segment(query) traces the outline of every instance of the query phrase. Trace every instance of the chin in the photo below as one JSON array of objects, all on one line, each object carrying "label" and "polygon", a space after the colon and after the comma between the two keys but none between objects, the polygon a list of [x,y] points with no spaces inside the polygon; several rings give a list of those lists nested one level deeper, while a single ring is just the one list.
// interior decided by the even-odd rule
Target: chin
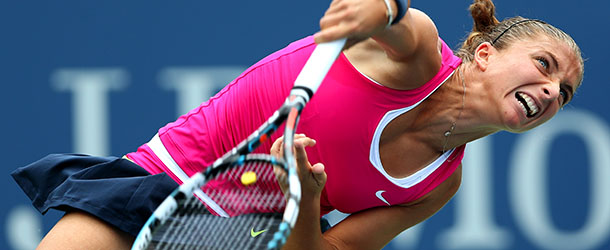
[{"label": "chin", "polygon": [[516,114],[513,114],[515,115],[509,117],[505,117],[504,123],[501,129],[508,132],[515,133],[522,133],[532,129],[538,125],[534,126],[530,123],[526,123],[524,124],[522,119]]},{"label": "chin", "polygon": [[506,127],[502,130],[512,133],[522,133],[527,131],[530,129],[518,128],[510,127]]},{"label": "chin", "polygon": [[504,130],[513,133],[523,133],[533,129],[543,124],[548,121],[548,119],[543,121],[544,120],[537,119],[539,120],[534,120],[529,122],[525,124],[519,123],[506,123],[505,126]]},{"label": "chin", "polygon": [[523,133],[535,128],[545,123],[553,117],[545,113],[541,113],[536,116],[532,117],[525,117],[523,113],[519,113],[520,110],[515,110],[512,108],[506,108],[504,111],[504,115],[502,119],[501,129],[512,133]]},{"label": "chin", "polygon": [[518,134],[526,132],[534,128],[517,128],[515,129],[505,130],[508,132],[512,133],[516,133]]}]

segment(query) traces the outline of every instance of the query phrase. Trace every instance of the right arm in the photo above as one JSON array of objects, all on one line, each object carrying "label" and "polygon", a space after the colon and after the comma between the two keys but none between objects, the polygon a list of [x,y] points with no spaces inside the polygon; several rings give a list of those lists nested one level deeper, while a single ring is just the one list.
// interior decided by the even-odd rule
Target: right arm
[{"label": "right arm", "polygon": [[[320,31],[314,35],[315,41],[319,43],[331,41],[344,37],[348,37],[348,45],[349,59],[355,66],[365,74],[389,87],[400,89],[411,89],[421,86],[431,79],[438,71],[442,61],[438,32],[434,23],[425,13],[415,9],[408,9],[402,19],[397,23],[387,27],[386,5],[383,0],[334,0],[325,14],[320,21]],[[394,12],[396,13],[395,0],[390,0]]]},{"label": "right arm", "polygon": [[[416,48],[426,45],[421,42],[429,42],[437,39],[438,34],[434,25],[425,14],[420,11],[409,9],[411,1],[407,1],[406,12],[402,18],[396,23],[388,27],[387,24],[387,8],[383,0],[334,0],[320,21],[320,26],[321,30],[314,36],[316,43],[326,42],[336,40],[343,37],[348,37],[350,41],[350,45],[371,37],[381,45],[388,54],[389,57],[398,60],[402,60],[417,52]],[[389,0],[390,6],[395,18],[397,15],[396,0]],[[433,48],[436,48],[435,43]]]}]

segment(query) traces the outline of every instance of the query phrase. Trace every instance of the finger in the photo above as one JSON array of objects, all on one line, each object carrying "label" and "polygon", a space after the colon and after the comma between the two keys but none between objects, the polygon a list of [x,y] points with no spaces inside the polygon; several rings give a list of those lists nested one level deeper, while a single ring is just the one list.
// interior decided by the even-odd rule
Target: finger
[{"label": "finger", "polygon": [[274,165],[273,171],[276,178],[278,184],[282,193],[287,197],[289,193],[289,186],[287,180],[287,175],[285,171],[279,167],[275,166]]},{"label": "finger", "polygon": [[329,9],[336,6],[342,2],[344,1],[341,0],[335,0],[331,1],[330,7]]},{"label": "finger", "polygon": [[295,143],[295,156],[299,170],[300,173],[304,174],[310,171],[309,166],[310,168],[310,166],[306,152],[303,144],[301,143]]},{"label": "finger", "polygon": [[323,187],[325,185],[327,178],[327,176],[325,172],[325,168],[323,164],[321,163],[315,163],[311,168],[311,172],[313,176],[319,187]]},{"label": "finger", "polygon": [[325,174],[325,166],[321,163],[316,163],[311,167],[312,173],[316,175],[320,175]]},{"label": "finger", "polygon": [[340,24],[324,29],[314,34],[314,41],[318,44],[326,42],[328,42],[336,40],[340,38],[347,37],[353,29],[354,28],[350,29],[350,25],[344,23],[340,23]]},{"label": "finger", "polygon": [[329,6],[329,7],[326,12],[327,13],[331,13],[345,9],[348,6],[344,0],[333,0]]},{"label": "finger", "polygon": [[295,146],[299,145],[300,146],[304,147],[315,146],[316,142],[314,139],[307,137],[301,137],[299,138],[295,138],[294,143]]},{"label": "finger", "polygon": [[282,170],[281,167],[277,166],[273,166],[273,172],[277,180],[281,182],[285,180],[286,179],[286,175],[285,171]]},{"label": "finger", "polygon": [[294,137],[294,139],[298,139],[302,138],[307,137],[305,134],[301,133],[297,134],[295,134]]},{"label": "finger", "polygon": [[352,18],[349,18],[348,13],[344,11],[339,11],[332,13],[328,13],[320,19],[319,25],[320,25],[321,30],[323,30],[330,27],[338,25],[342,22],[344,22],[349,20]]},{"label": "finger", "polygon": [[286,185],[287,181],[287,175],[285,171],[279,167],[278,166],[274,166],[273,168],[273,172],[278,182],[282,188]]},{"label": "finger", "polygon": [[280,137],[274,141],[270,150],[270,154],[274,156],[275,157],[280,157],[281,155],[283,143],[283,136]]},{"label": "finger", "polygon": [[[293,135],[292,148],[293,146],[292,151],[294,155],[295,153],[295,148],[294,150],[295,144],[298,144],[303,145],[303,140],[306,140],[303,138],[307,138],[305,134],[301,133],[299,134],[295,134]],[[281,146],[281,153],[285,152],[284,151],[286,146],[283,143]],[[283,158],[283,153],[282,155]]]}]

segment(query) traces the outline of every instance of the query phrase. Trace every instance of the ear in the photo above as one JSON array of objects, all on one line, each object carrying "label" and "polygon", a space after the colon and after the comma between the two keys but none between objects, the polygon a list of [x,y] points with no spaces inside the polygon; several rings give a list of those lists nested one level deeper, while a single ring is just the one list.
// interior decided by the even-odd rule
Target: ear
[{"label": "ear", "polygon": [[477,66],[481,71],[485,71],[488,67],[491,55],[493,55],[497,50],[493,46],[492,44],[488,42],[484,42],[479,45],[475,50],[474,57],[474,61],[476,62]]}]

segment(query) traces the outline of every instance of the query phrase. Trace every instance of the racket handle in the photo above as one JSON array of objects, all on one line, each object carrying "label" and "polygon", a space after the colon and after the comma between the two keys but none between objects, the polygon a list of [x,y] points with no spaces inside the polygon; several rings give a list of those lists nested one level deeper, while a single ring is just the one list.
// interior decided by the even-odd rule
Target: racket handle
[{"label": "racket handle", "polygon": [[290,95],[297,95],[303,97],[307,103],[309,100],[317,90],[332,65],[341,52],[346,42],[346,38],[341,39],[330,42],[318,44],[297,77],[293,88]]}]

